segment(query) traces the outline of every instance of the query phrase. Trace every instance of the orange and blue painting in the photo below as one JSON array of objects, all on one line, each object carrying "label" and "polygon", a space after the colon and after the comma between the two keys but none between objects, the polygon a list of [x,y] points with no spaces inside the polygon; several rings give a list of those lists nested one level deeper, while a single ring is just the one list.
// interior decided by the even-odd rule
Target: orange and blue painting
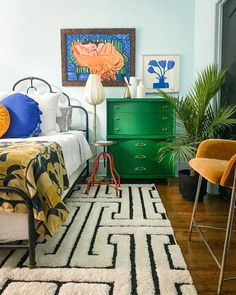
[{"label": "orange and blue painting", "polygon": [[85,84],[90,73],[99,75],[104,86],[124,86],[124,76],[128,78],[134,75],[135,56],[134,52],[135,48],[135,29],[61,29],[62,61],[62,85],[74,86],[83,85]]}]

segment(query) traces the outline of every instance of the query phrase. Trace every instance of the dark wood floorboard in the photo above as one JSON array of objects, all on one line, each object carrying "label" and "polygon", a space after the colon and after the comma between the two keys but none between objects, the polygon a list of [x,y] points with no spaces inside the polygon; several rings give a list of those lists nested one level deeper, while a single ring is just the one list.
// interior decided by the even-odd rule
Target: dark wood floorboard
[{"label": "dark wood floorboard", "polygon": [[[188,231],[193,205],[193,203],[182,199],[177,184],[166,185],[164,184],[157,184],[156,186],[164,205],[175,232],[176,239],[181,249],[199,295],[211,295],[216,294],[217,286],[218,282],[219,270],[204,244],[201,240],[198,234],[194,231],[191,242],[188,241]],[[226,218],[229,203],[218,196],[208,196],[199,204],[197,214],[197,221],[202,223],[207,222],[211,225],[218,226],[225,226]],[[204,231],[214,248],[217,255],[221,256],[224,236],[224,232],[206,229]],[[236,276],[236,233],[233,233],[228,259],[226,275]],[[223,294],[232,295],[236,295],[236,280],[232,280],[224,282]]]}]

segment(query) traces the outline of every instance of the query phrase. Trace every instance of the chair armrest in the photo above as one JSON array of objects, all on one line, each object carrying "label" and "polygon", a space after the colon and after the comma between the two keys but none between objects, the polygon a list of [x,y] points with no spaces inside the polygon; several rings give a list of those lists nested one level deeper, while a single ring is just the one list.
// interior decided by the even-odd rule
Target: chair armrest
[{"label": "chair armrest", "polygon": [[233,185],[235,173],[236,165],[236,153],[228,162],[228,164],[226,168],[225,169],[220,182],[220,185],[232,187]]},{"label": "chair armrest", "polygon": [[197,158],[210,158],[222,160],[230,160],[233,155],[236,154],[236,142],[235,140],[217,139],[208,139],[201,142],[201,143],[198,148],[196,155]]}]

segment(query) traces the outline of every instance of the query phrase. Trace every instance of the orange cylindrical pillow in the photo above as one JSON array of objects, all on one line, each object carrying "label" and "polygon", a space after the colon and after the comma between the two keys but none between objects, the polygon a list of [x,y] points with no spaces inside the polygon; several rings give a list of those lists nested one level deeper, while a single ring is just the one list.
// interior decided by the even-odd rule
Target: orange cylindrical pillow
[{"label": "orange cylindrical pillow", "polygon": [[7,131],[10,126],[10,115],[6,107],[1,104],[0,105],[0,137],[2,137]]}]

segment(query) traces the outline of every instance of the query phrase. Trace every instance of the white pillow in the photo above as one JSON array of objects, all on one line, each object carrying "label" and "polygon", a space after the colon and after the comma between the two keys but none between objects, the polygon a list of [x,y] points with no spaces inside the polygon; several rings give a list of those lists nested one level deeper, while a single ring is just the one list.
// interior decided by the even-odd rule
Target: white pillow
[{"label": "white pillow", "polygon": [[57,133],[56,122],[57,111],[59,99],[61,94],[59,93],[47,93],[43,94],[36,92],[35,93],[30,95],[38,104],[42,114],[40,117],[41,119],[41,125],[42,135],[48,135],[55,134]]}]

